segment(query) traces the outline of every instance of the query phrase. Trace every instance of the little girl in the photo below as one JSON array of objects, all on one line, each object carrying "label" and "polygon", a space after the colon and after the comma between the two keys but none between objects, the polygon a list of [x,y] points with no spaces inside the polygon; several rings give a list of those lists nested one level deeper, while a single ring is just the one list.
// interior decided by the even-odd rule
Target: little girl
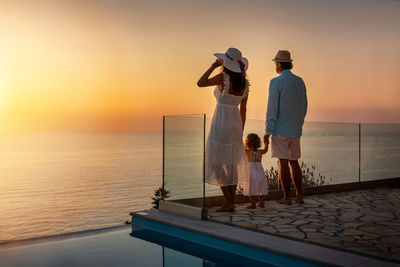
[{"label": "little girl", "polygon": [[245,151],[248,163],[249,173],[248,179],[244,185],[244,195],[250,197],[251,204],[246,207],[249,209],[256,209],[256,196],[259,195],[259,207],[264,208],[264,195],[268,194],[268,190],[267,186],[265,173],[261,163],[262,155],[268,152],[268,145],[266,142],[264,145],[264,149],[259,149],[261,145],[261,140],[257,134],[252,133],[247,136],[245,143]]}]

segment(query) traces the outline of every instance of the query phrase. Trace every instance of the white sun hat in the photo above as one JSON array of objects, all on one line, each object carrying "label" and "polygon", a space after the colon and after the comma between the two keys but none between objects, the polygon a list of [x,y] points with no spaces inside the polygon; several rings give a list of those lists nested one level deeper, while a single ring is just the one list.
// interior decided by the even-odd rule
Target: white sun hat
[{"label": "white sun hat", "polygon": [[224,60],[223,61],[223,66],[231,71],[240,73],[241,71],[240,65],[239,61],[243,63],[244,65],[244,69],[247,70],[248,68],[248,62],[247,58],[243,57],[241,51],[235,48],[230,48],[224,53],[215,53],[214,55],[219,58]]}]

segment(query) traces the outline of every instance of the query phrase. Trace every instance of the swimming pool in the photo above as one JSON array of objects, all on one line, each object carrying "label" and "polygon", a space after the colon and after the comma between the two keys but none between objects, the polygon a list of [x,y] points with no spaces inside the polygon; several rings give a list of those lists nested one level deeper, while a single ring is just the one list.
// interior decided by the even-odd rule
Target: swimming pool
[{"label": "swimming pool", "polygon": [[[203,264],[210,263],[210,266],[300,266],[319,266],[314,264],[289,257],[284,256],[253,248],[206,235],[160,223],[138,217],[133,217],[133,229],[131,235],[138,238],[162,245],[164,247],[187,254],[202,260]],[[186,265],[190,267],[195,265]]]},{"label": "swimming pool", "polygon": [[[251,258],[252,254],[243,247],[243,252],[251,257],[230,253],[223,249],[217,249],[212,246],[208,246],[188,241],[187,237],[193,238],[198,236],[189,236],[185,232],[186,239],[179,238],[173,235],[184,233],[168,229],[172,235],[162,233],[138,227],[133,230],[127,227],[121,230],[116,230],[104,233],[97,233],[83,236],[79,234],[67,239],[54,238],[54,240],[8,248],[0,248],[0,266],[5,267],[38,266],[69,266],[127,266],[150,267],[197,267],[212,266],[216,267],[235,266],[292,266],[293,260],[268,264],[264,259],[260,261]],[[311,264],[296,261],[296,266],[312,266]],[[213,242],[213,245],[228,245]],[[271,257],[269,261],[278,259],[275,257]],[[202,241],[212,242],[206,239]]]}]

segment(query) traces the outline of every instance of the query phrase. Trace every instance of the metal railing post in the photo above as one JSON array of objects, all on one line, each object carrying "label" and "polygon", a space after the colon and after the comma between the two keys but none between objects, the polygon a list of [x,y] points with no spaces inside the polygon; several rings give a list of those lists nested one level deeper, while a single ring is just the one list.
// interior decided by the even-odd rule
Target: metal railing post
[{"label": "metal railing post", "polygon": [[361,123],[359,123],[358,132],[358,153],[359,151],[358,155],[359,159],[358,164],[358,170],[359,182],[361,182]]},{"label": "metal railing post", "polygon": [[163,136],[162,153],[162,189],[164,193],[165,187],[165,116],[163,116]]},{"label": "metal railing post", "polygon": [[205,141],[206,124],[206,114],[204,114],[203,117],[203,208],[205,208],[205,145],[206,139]]}]

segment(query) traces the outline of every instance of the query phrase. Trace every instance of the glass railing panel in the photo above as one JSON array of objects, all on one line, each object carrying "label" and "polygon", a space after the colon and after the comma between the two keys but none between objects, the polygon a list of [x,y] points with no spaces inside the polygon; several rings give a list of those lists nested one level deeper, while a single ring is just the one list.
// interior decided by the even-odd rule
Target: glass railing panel
[{"label": "glass railing panel", "polygon": [[[220,187],[213,185],[212,185],[205,183],[205,196],[217,196],[222,195],[222,193]],[[212,119],[212,117],[207,117],[206,119],[205,136],[206,137],[205,141],[207,142],[207,139],[209,132]]]},{"label": "glass railing panel", "polygon": [[[314,175],[320,185],[348,183],[354,182],[358,182],[359,178],[358,171],[358,164],[359,160],[358,153],[358,124],[350,123],[333,123],[305,122],[303,129],[303,135],[301,139],[302,149],[302,161],[308,166],[303,168],[303,173],[308,169],[311,171],[315,166]],[[322,184],[321,183],[320,174],[324,179]],[[305,179],[303,174],[303,180]]]},{"label": "glass railing panel", "polygon": [[361,181],[379,180],[389,178],[396,178],[400,177],[400,124],[361,124],[360,138],[361,142]]},{"label": "glass railing panel", "polygon": [[192,198],[202,198],[204,192],[203,185],[204,131],[204,115],[184,115],[180,116],[168,116],[164,117],[164,188],[169,191],[169,197],[165,200],[178,200]]},{"label": "glass railing panel", "polygon": [[[358,182],[359,178],[358,173],[358,124],[344,123],[328,123],[306,122],[303,127],[303,134],[301,141],[302,156],[299,162],[302,166],[304,174],[304,186],[312,186],[343,183]],[[268,153],[263,156],[262,163],[268,175],[268,185],[270,190],[280,189],[279,179],[277,175],[278,169],[278,160],[275,158],[271,158],[271,146]],[[247,120],[243,135],[244,140],[249,133],[256,133],[262,139],[264,134],[265,126],[263,120]],[[221,191],[219,187],[206,184],[206,196],[211,196],[222,195]],[[207,127],[211,119],[207,117]]]}]

